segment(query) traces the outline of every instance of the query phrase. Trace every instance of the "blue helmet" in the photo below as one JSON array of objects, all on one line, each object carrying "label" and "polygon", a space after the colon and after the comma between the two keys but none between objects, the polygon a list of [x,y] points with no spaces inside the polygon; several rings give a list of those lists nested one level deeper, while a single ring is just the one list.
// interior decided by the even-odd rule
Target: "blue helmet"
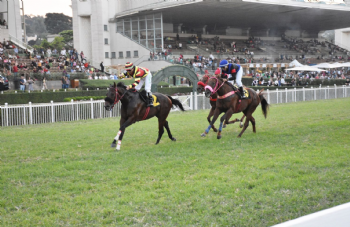
[{"label": "blue helmet", "polygon": [[228,65],[228,61],[226,60],[222,60],[219,65],[219,67],[224,67]]}]

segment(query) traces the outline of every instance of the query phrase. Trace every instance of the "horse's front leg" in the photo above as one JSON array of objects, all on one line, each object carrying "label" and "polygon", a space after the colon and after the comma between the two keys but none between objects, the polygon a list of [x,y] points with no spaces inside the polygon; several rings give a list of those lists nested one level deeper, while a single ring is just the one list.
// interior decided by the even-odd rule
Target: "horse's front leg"
[{"label": "horse's front leg", "polygon": [[205,137],[207,133],[208,135],[209,131],[213,126],[218,117],[221,113],[221,112],[217,107],[214,112],[214,115],[212,121],[211,121],[209,126],[208,127],[205,131],[205,132],[200,135],[203,137]]},{"label": "horse's front leg", "polygon": [[[212,107],[210,110],[209,114],[207,118],[209,125],[211,122],[211,120],[210,120],[213,115],[214,115],[214,110],[216,110]],[[217,130],[214,125],[213,128],[212,128],[214,132],[217,132]]]},{"label": "horse's front leg", "polygon": [[133,117],[128,118],[122,125],[121,123],[121,126],[116,137],[115,138],[112,144],[112,148],[113,147],[113,143],[115,144],[117,142],[116,150],[120,150],[121,144],[122,139],[125,132],[126,127],[130,126],[131,124],[135,123],[135,121]]}]

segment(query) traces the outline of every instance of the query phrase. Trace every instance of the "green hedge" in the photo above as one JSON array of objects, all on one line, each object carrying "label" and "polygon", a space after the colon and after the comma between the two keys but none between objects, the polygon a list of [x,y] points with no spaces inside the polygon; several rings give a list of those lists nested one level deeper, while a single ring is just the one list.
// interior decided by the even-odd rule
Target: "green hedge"
[{"label": "green hedge", "polygon": [[30,92],[32,93],[24,92],[19,92],[16,94],[12,93],[8,93],[0,94],[0,105],[4,105],[4,103],[13,104],[26,104],[30,102],[35,103],[49,103],[51,100],[55,102],[61,102],[66,98],[76,97],[81,96],[81,97],[90,96],[105,96],[107,92],[107,90],[88,90],[90,91],[83,90],[79,90],[77,91],[58,91],[54,92],[50,91],[42,92]]},{"label": "green hedge", "polygon": [[[82,89],[86,90],[88,87],[89,91],[91,89],[101,88],[99,89],[105,89],[115,82],[116,83],[122,82],[126,85],[131,85],[135,81],[131,79],[119,80],[94,80],[84,79],[80,79],[80,81]],[[169,84],[165,82],[160,82],[158,85],[158,86],[169,87]]]},{"label": "green hedge", "polygon": [[[63,74],[62,72],[58,73],[47,74],[35,73],[29,73],[31,72],[25,73],[26,76],[30,76],[33,79],[35,79],[39,81],[42,81],[45,76],[46,78],[46,80],[60,80]],[[67,73],[70,75],[70,79],[82,79],[87,78],[87,75],[83,73]],[[22,74],[18,74],[17,76],[12,75],[6,76],[7,77],[9,81],[16,81],[20,79],[21,75]]]}]

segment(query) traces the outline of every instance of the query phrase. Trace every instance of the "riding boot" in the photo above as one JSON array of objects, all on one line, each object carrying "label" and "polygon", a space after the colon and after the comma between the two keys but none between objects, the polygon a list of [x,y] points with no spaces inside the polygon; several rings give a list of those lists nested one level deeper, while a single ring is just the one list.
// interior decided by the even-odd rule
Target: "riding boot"
[{"label": "riding boot", "polygon": [[151,93],[148,93],[148,102],[147,107],[153,107],[153,98]]},{"label": "riding boot", "polygon": [[243,87],[239,87],[239,90],[241,95],[241,99],[245,99],[248,97],[246,97],[244,92],[243,91]]}]

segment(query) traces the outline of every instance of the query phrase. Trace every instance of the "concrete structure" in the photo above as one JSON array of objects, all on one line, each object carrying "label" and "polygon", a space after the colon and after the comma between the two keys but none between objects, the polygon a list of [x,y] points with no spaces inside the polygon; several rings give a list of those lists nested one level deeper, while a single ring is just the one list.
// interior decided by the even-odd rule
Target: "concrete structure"
[{"label": "concrete structure", "polygon": [[24,38],[23,35],[24,33],[22,29],[22,24],[20,10],[21,10],[20,5],[20,1],[18,0],[0,0],[0,19],[3,21],[5,18],[7,25],[8,26],[0,26],[0,40],[3,41],[4,39],[9,40],[16,44],[18,46],[23,49],[28,49],[28,51],[32,52],[33,48],[25,43],[23,42]]},{"label": "concrete structure", "polygon": [[[72,0],[73,18],[74,45],[77,50],[83,52],[93,65],[98,67],[102,60],[105,66],[123,64],[127,61],[136,61],[141,58],[147,61],[150,51],[162,51],[164,33],[175,35],[179,33],[181,38],[185,34],[225,35],[245,37],[255,36],[275,39],[283,34],[299,38],[317,38],[320,32],[327,30],[340,29],[350,27],[350,9],[348,1],[332,0],[315,1],[299,0],[141,0],[125,0],[121,1],[113,0],[106,1],[102,0]],[[340,42],[345,43],[350,43],[344,35]]]},{"label": "concrete structure", "polygon": [[[4,38],[8,40],[10,36],[18,40],[22,40],[22,31],[21,22],[20,9],[19,0],[3,0],[1,1],[0,2],[0,19],[3,20],[5,19],[8,25],[8,31],[1,31],[0,35],[1,35],[0,39],[3,40]],[[1,30],[6,28],[2,27]]]}]

